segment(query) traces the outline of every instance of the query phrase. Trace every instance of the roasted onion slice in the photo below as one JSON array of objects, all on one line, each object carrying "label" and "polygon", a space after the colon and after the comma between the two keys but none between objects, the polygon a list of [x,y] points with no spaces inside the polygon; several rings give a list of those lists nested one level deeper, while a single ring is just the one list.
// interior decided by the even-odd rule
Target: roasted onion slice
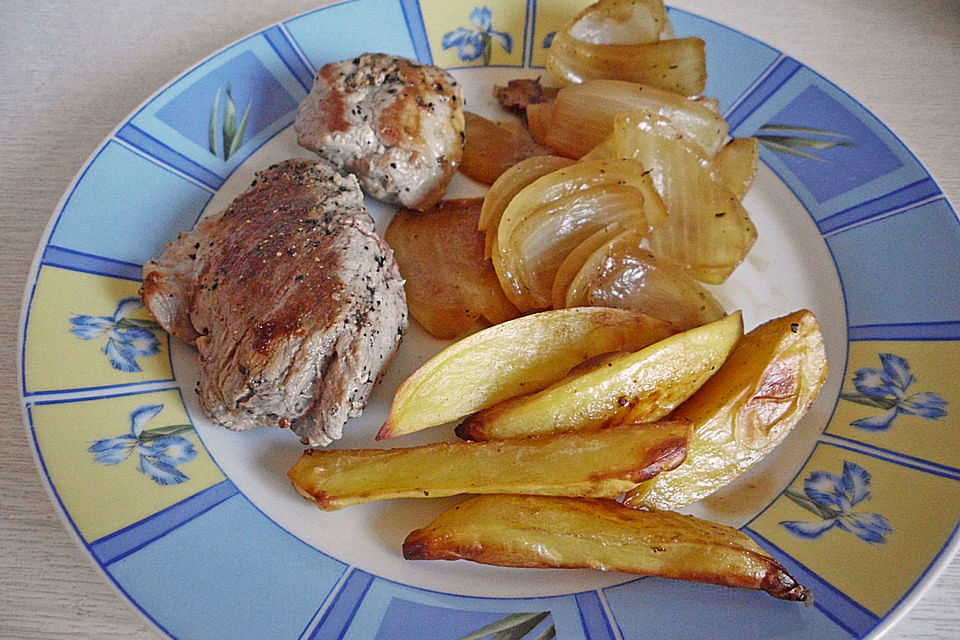
[{"label": "roasted onion slice", "polygon": [[754,182],[759,167],[759,150],[757,138],[751,137],[734,139],[722,148],[715,159],[715,164],[719,175],[735,195],[742,200]]},{"label": "roasted onion slice", "polygon": [[558,82],[565,84],[581,83],[587,80],[605,79],[630,81],[688,96],[699,94],[704,90],[706,83],[705,41],[696,37],[664,40],[647,44],[594,44],[578,40],[568,31],[560,31],[557,35],[550,49],[548,60],[548,69]]},{"label": "roasted onion slice", "polygon": [[598,249],[624,230],[619,224],[611,224],[595,233],[578,244],[563,260],[557,270],[552,288],[551,295],[554,309],[561,309],[566,307],[566,293],[574,279],[589,257]]},{"label": "roasted onion slice", "polygon": [[589,158],[635,158],[648,169],[669,213],[666,223],[656,226],[650,237],[650,247],[655,255],[683,266],[691,276],[706,283],[721,284],[745,257],[757,237],[756,229],[737,197],[716,170],[712,161],[699,146],[691,143],[670,121],[650,112],[636,111],[617,115],[613,134],[590,154]]},{"label": "roasted onion slice", "polygon": [[649,229],[644,210],[644,197],[635,187],[614,184],[591,188],[564,197],[540,208],[521,223],[511,236],[507,250],[516,256],[517,275],[524,287],[524,300],[529,306],[521,307],[524,311],[548,309],[552,306],[552,288],[555,277],[561,263],[578,244],[607,226],[615,224],[625,229],[632,229],[639,235],[645,235]]},{"label": "roasted onion slice", "polygon": [[595,44],[642,44],[656,42],[662,38],[668,21],[667,13],[662,0],[600,0],[582,11],[571,20],[565,30],[579,41]]},{"label": "roasted onion slice", "polygon": [[[576,163],[539,178],[523,189],[512,198],[501,216],[497,230],[497,238],[492,257],[495,270],[508,299],[521,310],[540,308],[543,303],[533,300],[529,287],[521,277],[521,255],[512,248],[512,236],[521,224],[540,210],[566,197],[595,187],[615,185],[631,187],[642,196],[642,205],[647,224],[654,227],[665,222],[666,212],[650,178],[641,165],[632,159],[603,159]],[[550,296],[547,292],[546,299],[549,306]]]},{"label": "roasted onion slice", "polygon": [[490,258],[501,216],[509,203],[517,193],[537,179],[573,163],[571,159],[555,156],[538,156],[521,161],[506,171],[493,183],[484,200],[477,227],[486,234],[484,250],[484,257]]},{"label": "roasted onion slice", "polygon": [[537,141],[550,147],[558,154],[573,158],[580,158],[612,133],[615,117],[622,112],[641,110],[651,112],[669,121],[684,137],[698,145],[707,156],[713,157],[725,142],[729,127],[723,118],[702,103],[670,92],[630,82],[611,80],[595,80],[565,87],[560,90],[554,102],[531,106],[527,111],[531,132]]},{"label": "roasted onion slice", "polygon": [[679,330],[687,330],[722,318],[725,314],[724,310],[708,291],[684,272],[680,267],[659,259],[642,246],[643,235],[627,230],[599,248],[584,264],[571,283],[566,302],[578,306],[604,306],[638,311],[669,322]]}]

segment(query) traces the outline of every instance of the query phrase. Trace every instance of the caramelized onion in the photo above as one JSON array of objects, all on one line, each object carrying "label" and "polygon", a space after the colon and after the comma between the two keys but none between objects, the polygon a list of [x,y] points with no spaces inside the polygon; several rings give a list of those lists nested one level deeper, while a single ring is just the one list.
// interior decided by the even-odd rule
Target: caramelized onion
[{"label": "caramelized onion", "polygon": [[706,84],[705,42],[698,37],[664,40],[647,44],[593,44],[577,40],[567,31],[557,33],[548,58],[548,70],[562,84],[580,83],[593,79],[625,80],[673,92],[685,96],[695,95],[703,91]]},{"label": "caramelized onion", "polygon": [[622,112],[638,110],[648,111],[670,121],[675,128],[702,148],[703,152],[712,157],[720,149],[728,133],[728,125],[720,116],[698,102],[670,92],[629,82],[610,80],[596,80],[561,88],[555,103],[540,105],[528,113],[531,131],[537,141],[550,147],[558,154],[573,158],[580,158],[598,144],[612,132],[615,117]]},{"label": "caramelized onion", "polygon": [[574,164],[572,160],[556,156],[538,156],[521,161],[503,173],[492,185],[485,197],[478,223],[478,229],[485,232],[484,257],[490,258],[501,216],[509,203],[517,193],[537,179],[564,167]]},{"label": "caramelized onion", "polygon": [[613,184],[596,187],[577,192],[545,205],[523,220],[510,237],[508,250],[516,256],[517,275],[524,287],[523,311],[549,309],[552,304],[552,287],[558,268],[566,256],[581,242],[606,226],[615,224],[621,228],[635,230],[640,236],[647,232],[648,226],[644,211],[644,198],[638,190],[630,186]]},{"label": "caramelized onion", "polygon": [[735,196],[742,200],[754,182],[759,167],[759,151],[757,137],[735,138],[722,148],[715,159],[716,168],[719,175]]},{"label": "caramelized onion", "polygon": [[587,43],[598,44],[643,44],[655,42],[661,38],[665,26],[668,22],[667,13],[662,0],[600,0],[582,11],[570,21],[565,29],[576,39]]},{"label": "caramelized onion", "polygon": [[508,299],[521,309],[537,308],[530,298],[529,289],[520,278],[519,255],[510,249],[512,235],[519,226],[542,207],[578,192],[604,185],[616,185],[633,187],[642,196],[644,213],[651,227],[661,223],[665,217],[665,210],[649,176],[644,171],[642,165],[631,159],[602,159],[576,163],[541,177],[524,188],[512,198],[500,218],[495,246],[492,253],[493,264]]},{"label": "caramelized onion", "polygon": [[650,238],[651,249],[658,256],[682,265],[692,277],[711,284],[721,284],[746,255],[756,238],[756,230],[739,199],[730,189],[716,171],[710,158],[696,145],[692,143],[668,121],[650,112],[636,111],[617,116],[613,134],[590,154],[595,158],[635,158],[648,169],[669,214],[666,223],[655,226]]},{"label": "caramelized onion", "polygon": [[611,224],[595,233],[578,244],[563,260],[557,270],[551,292],[552,302],[555,309],[565,308],[567,291],[576,276],[588,258],[599,248],[624,230],[619,224]]},{"label": "caramelized onion", "polygon": [[572,282],[566,300],[568,306],[604,306],[638,311],[669,322],[679,330],[686,330],[723,318],[724,311],[711,294],[678,267],[656,257],[642,246],[643,236],[630,230],[620,234],[596,250],[587,260]]}]

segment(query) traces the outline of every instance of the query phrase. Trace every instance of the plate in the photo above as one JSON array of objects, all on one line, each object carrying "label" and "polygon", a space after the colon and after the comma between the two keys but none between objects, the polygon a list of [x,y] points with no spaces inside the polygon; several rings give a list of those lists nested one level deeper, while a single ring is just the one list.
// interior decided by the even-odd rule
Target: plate
[{"label": "plate", "polygon": [[[512,625],[512,637],[538,638],[552,627],[563,638],[705,637],[861,638],[878,634],[906,609],[956,546],[960,504],[960,430],[955,429],[960,385],[950,366],[960,355],[960,226],[955,212],[915,156],[877,118],[821,75],[753,38],[690,13],[670,10],[677,33],[704,37],[708,46],[709,95],[716,96],[735,136],[760,136],[763,167],[745,203],[761,233],[756,247],[718,294],[726,309],[743,308],[748,327],[805,306],[822,322],[832,373],[820,398],[786,443],[747,476],[690,511],[740,528],[784,563],[816,596],[812,608],[779,602],[763,594],[674,581],[586,571],[505,569],[460,563],[406,562],[398,554],[402,538],[457,500],[393,500],[324,514],[295,494],[284,476],[301,451],[296,439],[278,429],[231,433],[204,421],[195,401],[196,354],[160,331],[136,299],[142,264],[205,213],[219,211],[249,183],[255,171],[287,157],[304,156],[289,126],[320,65],[371,50],[393,53],[448,67],[461,82],[470,110],[496,115],[490,87],[513,78],[541,76],[550,34],[587,1],[354,0],[288,19],[223,49],[161,89],[117,128],[88,161],[62,199],[35,259],[23,302],[20,381],[27,426],[42,474],[80,544],[128,600],[165,633],[176,638],[457,638]],[[412,326],[393,366],[339,446],[370,446],[398,383],[443,346]],[[482,189],[458,176],[450,196],[479,195]],[[409,436],[401,445],[452,437],[441,429]],[[382,232],[393,209],[367,201]],[[463,28],[468,34],[444,49],[444,36]]]}]

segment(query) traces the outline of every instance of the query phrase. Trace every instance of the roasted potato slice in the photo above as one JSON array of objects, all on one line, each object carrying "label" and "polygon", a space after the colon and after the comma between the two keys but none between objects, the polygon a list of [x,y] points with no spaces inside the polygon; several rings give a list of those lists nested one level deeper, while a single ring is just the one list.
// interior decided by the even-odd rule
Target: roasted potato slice
[{"label": "roasted potato slice", "polygon": [[625,502],[631,506],[646,506],[664,509],[680,508],[705,497],[734,479],[767,454],[786,437],[814,401],[827,377],[828,367],[819,326],[813,314],[804,310],[767,322],[745,335],[723,366],[703,387],[673,412],[672,416],[689,418],[696,427],[687,462],[668,474],[639,486],[628,494]]},{"label": "roasted potato slice", "polygon": [[519,162],[531,157],[549,155],[552,150],[535,142],[527,128],[515,122],[499,121],[491,121],[475,113],[465,112],[465,145],[459,169],[466,175],[473,179],[486,184],[493,184],[500,175]]},{"label": "roasted potato slice", "polygon": [[378,440],[416,431],[458,419],[512,397],[537,391],[562,378],[576,365],[600,354],[623,350],[635,351],[663,339],[675,332],[668,323],[635,312],[595,308],[579,308],[535,314],[494,326],[455,343],[426,363],[401,385],[394,398],[388,419],[378,434]]},{"label": "roasted potato slice", "polygon": [[484,234],[476,229],[483,199],[445,200],[428,213],[401,209],[394,217],[385,235],[386,240],[393,250],[402,275],[406,281],[405,290],[411,316],[432,336],[439,339],[454,339],[477,329],[517,317],[519,311],[506,299],[490,262],[483,257]]},{"label": "roasted potato slice", "polygon": [[438,443],[404,449],[308,450],[288,474],[297,490],[325,510],[335,510],[349,505],[392,498],[439,497],[467,493],[507,493],[574,496],[614,497],[661,472],[675,468],[684,459],[691,426],[687,420],[651,424],[634,424],[587,432],[554,434],[539,437],[476,443]]},{"label": "roasted potato slice", "polygon": [[742,319],[739,311],[718,321],[672,336],[639,351],[621,356],[583,374],[569,377],[538,392],[508,400],[469,417],[457,427],[456,434],[466,439],[479,440],[527,436],[574,429],[591,429],[623,423],[655,421],[668,414],[697,390],[719,369],[742,336]]},{"label": "roasted potato slice", "polygon": [[504,566],[542,568],[585,568],[632,573],[761,590],[783,600],[804,601],[809,593],[773,558],[743,533],[730,527],[671,512],[630,510],[611,500],[531,496],[492,495],[476,497],[449,509],[428,525],[409,534],[402,545],[405,559],[442,560],[465,559],[480,563]]}]

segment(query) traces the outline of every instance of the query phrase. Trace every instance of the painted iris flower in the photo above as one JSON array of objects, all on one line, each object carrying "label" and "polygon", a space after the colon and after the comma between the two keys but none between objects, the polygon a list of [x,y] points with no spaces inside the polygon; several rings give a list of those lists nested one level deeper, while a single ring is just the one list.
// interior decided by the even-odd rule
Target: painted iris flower
[{"label": "painted iris flower", "polygon": [[878,415],[853,421],[851,425],[868,431],[879,431],[888,429],[898,415],[911,415],[929,419],[938,420],[947,415],[945,408],[949,403],[937,393],[925,392],[908,394],[908,390],[916,380],[906,359],[890,353],[879,353],[882,368],[861,368],[856,371],[853,382],[857,392],[844,391],[840,394],[842,399],[884,410]]},{"label": "painted iris flower", "polygon": [[191,442],[178,434],[192,430],[191,424],[175,425],[145,430],[143,426],[162,411],[164,404],[153,404],[139,407],[130,414],[131,425],[129,433],[117,437],[97,440],[88,447],[88,451],[94,455],[95,462],[107,465],[115,465],[127,460],[135,450],[139,458],[139,470],[158,484],[164,486],[181,484],[190,478],[176,467],[192,460],[197,456],[196,450]]},{"label": "painted iris flower", "polygon": [[120,301],[112,317],[106,316],[74,315],[70,320],[72,334],[81,340],[94,340],[106,334],[108,338],[103,350],[113,367],[118,370],[126,372],[138,372],[142,370],[136,358],[157,355],[160,351],[160,342],[155,333],[161,328],[156,322],[129,318],[128,316],[145,305],[136,297],[127,297]]},{"label": "painted iris flower", "polygon": [[513,39],[508,33],[492,30],[492,11],[486,6],[474,8],[470,15],[470,21],[474,28],[465,28],[461,27],[444,35],[442,41],[442,48],[445,50],[453,47],[457,48],[459,58],[463,61],[472,61],[482,58],[483,65],[489,65],[492,53],[492,43],[495,39],[507,53],[512,53]]},{"label": "painted iris flower", "polygon": [[873,544],[882,544],[893,530],[889,522],[879,513],[853,510],[856,506],[871,499],[870,485],[872,476],[861,466],[845,460],[841,477],[826,471],[814,471],[804,481],[804,492],[800,493],[789,486],[783,494],[795,503],[819,517],[820,521],[780,521],[781,525],[796,536],[809,539],[818,538],[830,529],[837,527],[855,535],[864,541]]}]

